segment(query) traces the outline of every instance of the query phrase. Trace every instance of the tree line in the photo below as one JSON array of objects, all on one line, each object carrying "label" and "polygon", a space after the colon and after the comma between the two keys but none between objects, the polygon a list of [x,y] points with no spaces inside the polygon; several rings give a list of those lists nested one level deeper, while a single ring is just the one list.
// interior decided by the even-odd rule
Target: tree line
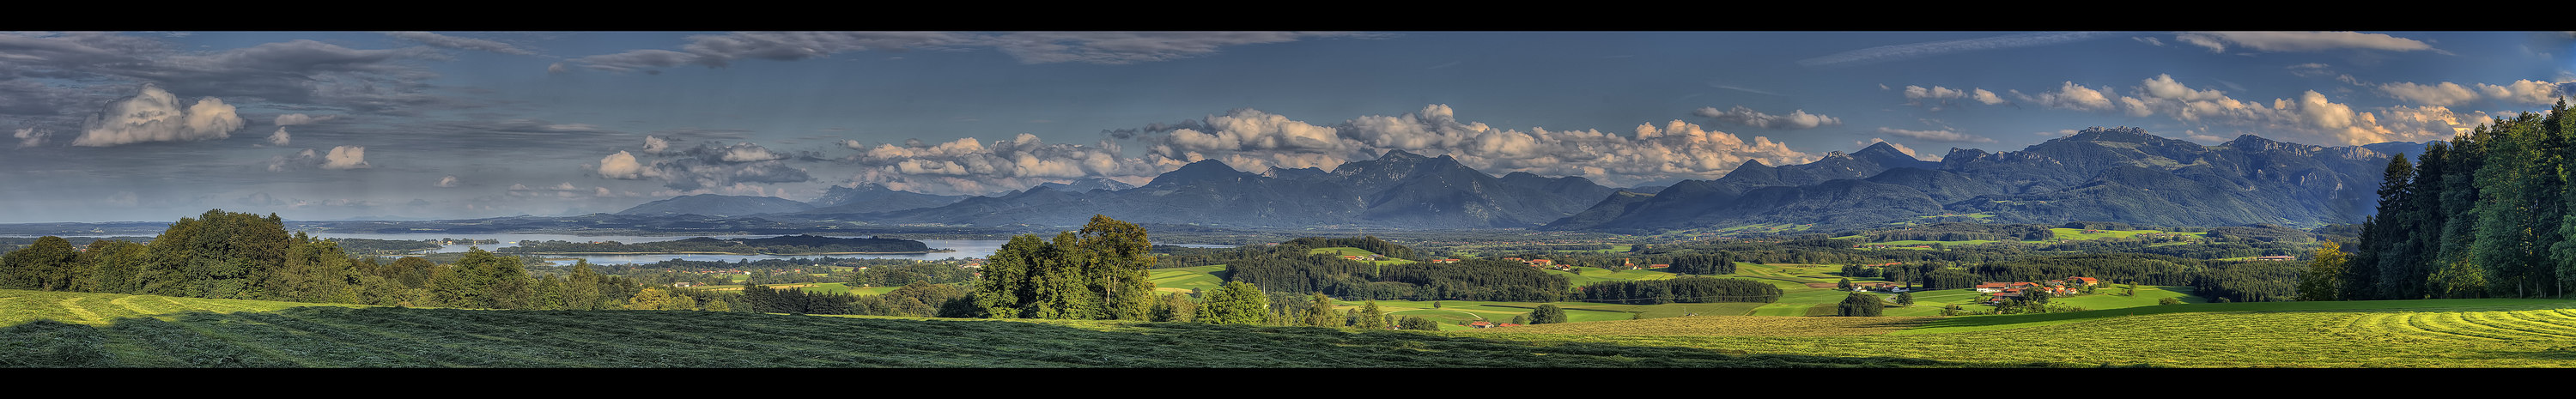
[{"label": "tree line", "polygon": [[2401,156],[2391,157],[2378,193],[2378,214],[2366,221],[2346,263],[2315,271],[2339,276],[2329,284],[2317,284],[2318,297],[2346,300],[2563,296],[2576,274],[2576,200],[2576,184],[2570,184],[2570,156],[2576,148],[2564,98],[2547,113],[2523,113],[2511,119],[2498,118],[2448,142],[2431,142],[2414,163]]}]

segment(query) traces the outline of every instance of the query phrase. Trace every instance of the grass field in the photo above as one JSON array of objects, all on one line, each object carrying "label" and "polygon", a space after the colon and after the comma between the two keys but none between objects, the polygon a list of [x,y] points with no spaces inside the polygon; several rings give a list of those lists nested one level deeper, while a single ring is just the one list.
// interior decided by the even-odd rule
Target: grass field
[{"label": "grass field", "polygon": [[1443,333],[1093,321],[1010,321],[783,315],[685,311],[512,311],[345,306],[127,295],[0,290],[0,367],[710,367],[1314,367],[1655,368],[1844,367],[2089,367],[2093,366],[2246,367],[2576,367],[2576,300],[2513,299],[2193,304],[2054,314],[1927,318],[1819,318],[1712,316],[1598,321]]},{"label": "grass field", "polygon": [[1153,269],[1149,271],[1149,278],[1159,292],[1170,292],[1187,293],[1194,289],[1212,291],[1221,287],[1224,281],[1218,274],[1228,269],[1226,265],[1211,265],[1190,267]]},{"label": "grass field", "polygon": [[[1353,255],[1365,257],[1381,255],[1367,250],[1353,247],[1328,247],[1326,248],[1314,248],[1308,253],[1315,254]],[[1389,264],[1399,264],[1414,263],[1414,261],[1405,259],[1393,258],[1385,258],[1385,260],[1367,261],[1367,262],[1380,265]]]}]

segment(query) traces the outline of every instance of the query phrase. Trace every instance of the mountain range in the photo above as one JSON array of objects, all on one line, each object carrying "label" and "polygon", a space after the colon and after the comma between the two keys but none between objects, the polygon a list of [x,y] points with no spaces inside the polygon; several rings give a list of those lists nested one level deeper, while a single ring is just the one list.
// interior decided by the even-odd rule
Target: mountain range
[{"label": "mountain range", "polygon": [[764,220],[839,223],[1010,226],[1078,226],[1096,214],[1138,223],[1259,228],[1345,227],[1430,229],[1511,228],[1576,231],[1649,231],[1773,224],[1831,228],[1862,228],[1951,217],[2018,223],[2105,221],[2172,226],[2225,226],[2255,224],[2306,226],[2358,222],[2373,211],[2376,188],[2390,153],[2421,151],[2421,143],[2386,143],[2363,147],[2330,147],[2278,142],[2247,134],[2215,147],[2155,136],[2137,128],[2094,128],[2015,151],[1997,153],[1954,148],[1940,161],[1921,161],[1883,142],[1850,153],[1832,152],[1811,163],[1775,166],[1750,161],[1716,180],[1688,180],[1646,189],[1613,189],[1580,177],[1545,177],[1519,172],[1496,176],[1470,168],[1447,156],[1428,157],[1400,150],[1326,170],[1309,168],[1246,172],[1212,159],[1188,164],[1139,186],[1098,178],[983,196],[944,196],[898,191],[874,184],[832,188],[811,204],[769,197],[697,195],[652,202],[618,213],[625,216],[694,214],[722,218],[756,214]]}]

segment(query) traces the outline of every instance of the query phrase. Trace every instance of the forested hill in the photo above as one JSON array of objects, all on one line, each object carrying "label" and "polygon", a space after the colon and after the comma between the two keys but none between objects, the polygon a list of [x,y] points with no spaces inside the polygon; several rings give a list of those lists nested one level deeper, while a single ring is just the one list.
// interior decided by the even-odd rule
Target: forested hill
[{"label": "forested hill", "polygon": [[791,255],[846,253],[926,253],[935,251],[922,242],[913,240],[878,238],[841,238],[803,235],[766,238],[740,239],[718,239],[702,237],[668,241],[629,244],[612,241],[586,243],[562,241],[524,241],[518,246],[499,250],[505,253],[716,253],[739,254]]}]

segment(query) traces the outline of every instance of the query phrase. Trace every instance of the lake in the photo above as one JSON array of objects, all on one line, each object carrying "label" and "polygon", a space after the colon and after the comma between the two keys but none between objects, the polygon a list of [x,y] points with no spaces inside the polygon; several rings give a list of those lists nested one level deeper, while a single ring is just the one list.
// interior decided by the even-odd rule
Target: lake
[{"label": "lake", "polygon": [[[997,251],[1008,240],[948,239],[922,239],[930,248],[954,251],[923,254],[776,255],[676,254],[564,255],[544,255],[549,258],[584,259],[593,264],[642,264],[674,259],[694,261],[727,261],[829,257],[848,258],[904,259],[937,260],[955,258],[985,258]],[[702,237],[698,235],[668,236],[594,235],[515,233],[456,234],[443,233],[328,233],[315,235],[319,238],[352,238],[386,240],[424,240],[448,238],[461,239],[494,239],[502,243],[491,245],[446,245],[435,252],[464,252],[474,246],[486,250],[516,246],[522,240],[556,240],[573,242],[614,241],[625,243],[656,242]],[[773,237],[778,235],[717,235],[708,237],[720,239]],[[1231,245],[1177,244],[1185,247],[1208,248],[1231,248]],[[819,236],[846,238],[875,237],[871,235],[834,235],[824,234]],[[556,264],[571,264],[568,259]]]}]

